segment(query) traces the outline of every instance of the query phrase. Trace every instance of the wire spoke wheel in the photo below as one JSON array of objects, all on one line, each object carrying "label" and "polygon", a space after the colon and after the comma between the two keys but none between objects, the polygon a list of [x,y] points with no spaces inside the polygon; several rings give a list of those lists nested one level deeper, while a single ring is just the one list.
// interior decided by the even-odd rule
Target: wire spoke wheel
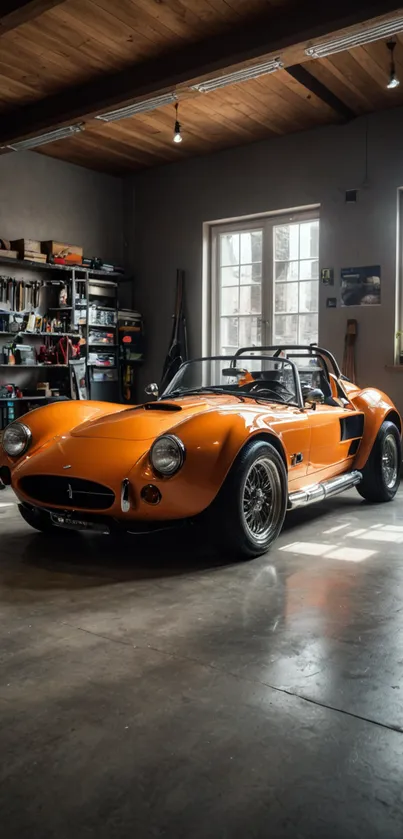
[{"label": "wire spoke wheel", "polygon": [[258,545],[264,545],[269,539],[277,527],[282,508],[282,491],[280,474],[276,463],[268,457],[263,455],[255,460],[250,466],[245,476],[243,486],[241,501],[241,506],[245,527],[253,541]]},{"label": "wire spoke wheel", "polygon": [[382,454],[382,471],[384,480],[387,487],[389,489],[393,488],[397,480],[399,465],[399,456],[398,449],[395,437],[389,433],[384,440]]},{"label": "wire spoke wheel", "polygon": [[373,503],[389,502],[394,498],[399,488],[402,457],[401,439],[400,430],[391,420],[386,419],[381,425],[366,464],[362,469],[362,480],[357,487],[357,491],[364,499]]}]

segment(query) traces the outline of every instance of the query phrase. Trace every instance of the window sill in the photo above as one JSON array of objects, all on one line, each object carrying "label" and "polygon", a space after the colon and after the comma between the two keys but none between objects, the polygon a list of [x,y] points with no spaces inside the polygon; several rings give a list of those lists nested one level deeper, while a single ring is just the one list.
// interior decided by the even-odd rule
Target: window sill
[{"label": "window sill", "polygon": [[396,364],[394,365],[386,365],[385,368],[387,370],[393,372],[399,373],[403,373],[403,365],[401,364]]}]

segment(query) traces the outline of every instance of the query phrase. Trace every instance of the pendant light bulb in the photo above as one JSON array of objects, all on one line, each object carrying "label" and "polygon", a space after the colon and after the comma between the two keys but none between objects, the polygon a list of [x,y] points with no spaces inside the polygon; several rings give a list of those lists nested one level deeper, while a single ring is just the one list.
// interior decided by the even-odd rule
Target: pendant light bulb
[{"label": "pendant light bulb", "polygon": [[180,123],[178,119],[178,103],[175,104],[176,118],[174,128],[173,142],[176,143],[181,143],[183,139],[181,133],[181,127]]},{"label": "pendant light bulb", "polygon": [[389,90],[397,88],[400,84],[399,80],[396,75],[396,72],[394,58],[394,50],[396,46],[396,41],[389,41],[386,45],[390,52],[391,58],[390,72],[389,79],[387,86]]}]

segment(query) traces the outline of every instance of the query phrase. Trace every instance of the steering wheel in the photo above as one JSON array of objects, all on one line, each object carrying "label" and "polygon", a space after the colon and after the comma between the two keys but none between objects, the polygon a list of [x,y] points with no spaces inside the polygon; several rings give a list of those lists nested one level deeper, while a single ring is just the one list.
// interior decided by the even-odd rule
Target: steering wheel
[{"label": "steering wheel", "polygon": [[[249,394],[257,393],[256,394],[260,393],[261,394],[268,393],[273,395],[278,398],[280,394],[275,390],[268,387],[261,387],[259,382],[250,387]],[[284,402],[290,401],[295,399],[295,395],[284,385],[280,382],[277,382],[277,387],[281,389],[285,393],[288,398],[284,398]]]}]

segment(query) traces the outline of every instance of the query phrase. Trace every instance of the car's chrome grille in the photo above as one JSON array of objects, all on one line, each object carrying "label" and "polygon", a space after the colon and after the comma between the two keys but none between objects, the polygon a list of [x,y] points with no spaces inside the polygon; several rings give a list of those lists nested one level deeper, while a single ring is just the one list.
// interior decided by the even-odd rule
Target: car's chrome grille
[{"label": "car's chrome grille", "polygon": [[105,510],[111,507],[115,500],[115,496],[112,490],[100,484],[94,482],[72,477],[45,475],[24,476],[19,482],[22,491],[32,499],[51,507],[55,505],[74,509]]}]

